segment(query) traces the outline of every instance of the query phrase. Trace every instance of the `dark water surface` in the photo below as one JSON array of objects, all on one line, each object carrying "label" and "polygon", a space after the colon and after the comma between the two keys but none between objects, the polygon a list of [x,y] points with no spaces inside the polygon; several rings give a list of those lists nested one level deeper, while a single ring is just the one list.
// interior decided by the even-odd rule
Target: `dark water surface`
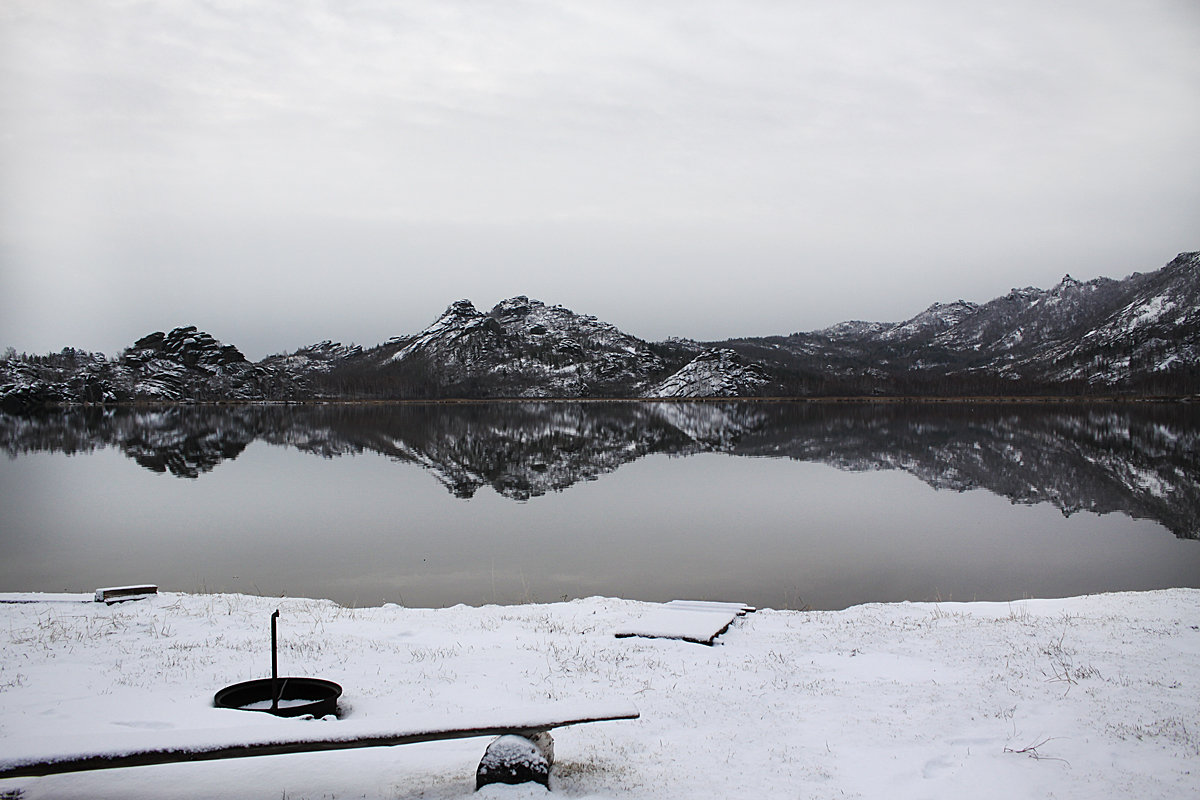
[{"label": "dark water surface", "polygon": [[87,591],[106,585],[153,581],[165,589],[329,597],[349,606],[393,602],[414,606],[552,601],[598,594],[650,600],[689,598],[725,599],[778,608],[838,608],[867,601],[1006,599],[1200,585],[1200,419],[1195,405],[655,403],[500,403],[451,405],[194,407],[157,410],[79,410],[32,417],[0,416],[0,442],[10,456],[0,461],[0,591]]}]

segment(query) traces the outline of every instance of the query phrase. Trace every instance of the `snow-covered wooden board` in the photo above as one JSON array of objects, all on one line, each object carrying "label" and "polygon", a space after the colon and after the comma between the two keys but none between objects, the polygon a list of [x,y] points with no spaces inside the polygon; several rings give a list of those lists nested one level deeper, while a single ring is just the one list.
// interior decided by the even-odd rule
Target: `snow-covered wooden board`
[{"label": "snow-covered wooden board", "polygon": [[157,584],[137,584],[131,585],[101,588],[96,589],[94,595],[95,602],[104,602],[110,604],[140,599],[157,594],[158,590]]},{"label": "snow-covered wooden board", "polygon": [[[247,757],[400,745],[433,741],[513,734],[528,737],[557,728],[593,722],[637,719],[640,715],[636,707],[624,699],[560,704],[445,716],[440,724],[385,728],[376,723],[330,722],[279,718],[278,729],[265,736],[261,724],[251,728],[187,731],[161,731],[98,741],[91,737],[79,739],[69,736],[24,738],[0,759],[0,779],[42,776],[72,772]],[[228,713],[249,713],[232,710]]]},{"label": "snow-covered wooden board", "polygon": [[147,598],[157,594],[158,586],[150,584],[140,584],[128,586],[99,588],[90,594],[78,593],[0,593],[0,603],[22,604],[37,603],[79,603],[104,602],[110,605],[116,603]]},{"label": "snow-covered wooden board", "polygon": [[715,638],[725,631],[739,615],[738,611],[727,609],[714,609],[664,604],[613,632],[617,638],[635,637],[677,639],[711,646]]},{"label": "snow-covered wooden board", "polygon": [[666,605],[671,608],[675,608],[695,610],[728,611],[733,612],[739,616],[756,611],[755,607],[740,603],[696,600],[671,600]]}]

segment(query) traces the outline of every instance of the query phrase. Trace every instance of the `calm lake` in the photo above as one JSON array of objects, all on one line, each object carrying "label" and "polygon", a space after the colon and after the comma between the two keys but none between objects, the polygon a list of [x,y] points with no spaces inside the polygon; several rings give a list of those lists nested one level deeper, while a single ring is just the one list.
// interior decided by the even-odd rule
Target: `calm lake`
[{"label": "calm lake", "polygon": [[1039,404],[596,403],[201,407],[65,411],[30,417],[0,415],[0,441],[10,457],[0,460],[0,591],[88,591],[102,586],[151,581],[166,590],[328,597],[346,605],[404,604],[410,606],[542,602],[597,595],[659,601],[677,598],[724,599],[777,608],[840,608],[867,601],[1011,599],[1200,585],[1200,407],[1190,404]]}]

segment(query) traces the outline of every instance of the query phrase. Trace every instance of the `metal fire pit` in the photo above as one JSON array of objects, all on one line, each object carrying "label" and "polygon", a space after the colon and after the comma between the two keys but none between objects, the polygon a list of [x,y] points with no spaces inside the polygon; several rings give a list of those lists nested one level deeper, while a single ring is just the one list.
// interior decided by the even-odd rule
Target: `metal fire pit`
[{"label": "metal fire pit", "polygon": [[256,679],[224,687],[216,693],[214,700],[216,707],[265,712],[284,717],[308,715],[320,717],[336,713],[338,699],[342,692],[341,686],[331,681],[308,677],[280,677],[273,679]]},{"label": "metal fire pit", "polygon": [[307,677],[279,677],[278,672],[277,641],[277,620],[280,614],[277,609],[271,616],[272,677],[268,679],[256,679],[227,686],[215,693],[214,702],[215,707],[264,712],[283,717],[309,715],[320,717],[336,713],[338,699],[342,693],[342,688],[339,684],[323,679]]}]

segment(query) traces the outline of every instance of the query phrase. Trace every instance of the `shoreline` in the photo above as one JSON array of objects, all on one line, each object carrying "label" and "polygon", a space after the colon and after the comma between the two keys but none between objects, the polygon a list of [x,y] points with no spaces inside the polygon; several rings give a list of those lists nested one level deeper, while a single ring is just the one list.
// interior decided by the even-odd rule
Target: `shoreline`
[{"label": "shoreline", "polygon": [[[924,797],[1191,798],[1200,781],[1200,589],[1171,589],[1004,602],[872,603],[835,611],[759,611],[740,618],[710,647],[671,639],[616,638],[613,632],[662,606],[602,597],[546,604],[418,609],[390,605],[350,609],[329,601],[230,594],[166,594],[123,604],[38,602],[0,605],[0,752],[13,753],[90,741],[117,747],[124,741],[218,735],[236,738],[279,728],[408,724],[487,709],[627,699],[639,708],[641,719],[590,724],[556,731],[551,790],[566,797],[666,799],[717,795],[775,797]],[[112,796],[131,798],[359,797],[458,800],[474,797],[474,768],[486,742],[461,741],[0,780],[0,793],[21,790],[23,800]],[[341,720],[289,720],[212,708],[212,692],[224,685],[269,674],[268,616],[280,609],[280,670],[337,681],[344,688]],[[541,798],[544,788],[525,786],[485,788],[483,797]]]}]

